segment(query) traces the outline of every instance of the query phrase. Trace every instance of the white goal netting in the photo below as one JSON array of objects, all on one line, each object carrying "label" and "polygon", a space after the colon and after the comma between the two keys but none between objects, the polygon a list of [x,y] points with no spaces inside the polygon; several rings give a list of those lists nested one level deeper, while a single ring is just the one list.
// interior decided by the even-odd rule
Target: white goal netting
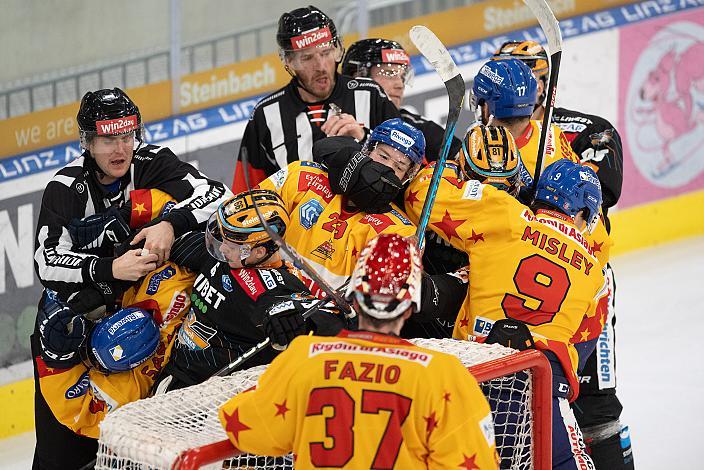
[{"label": "white goal netting", "polygon": [[[254,386],[266,366],[259,366],[224,377],[214,377],[201,384],[128,404],[108,415],[100,426],[99,448],[96,469],[124,469],[135,470],[170,469],[177,458],[183,451],[222,441],[227,437],[218,420],[218,408],[235,394]],[[511,357],[517,355],[515,350],[496,345],[489,345],[449,339],[416,339],[411,341],[417,345],[455,355],[469,368],[491,361],[487,380],[480,378],[480,384],[491,405],[494,419],[497,445],[502,461],[501,468],[526,469],[534,468],[533,431],[533,373],[529,370],[511,371]],[[293,468],[292,459],[288,457],[273,458],[247,455],[238,456],[203,468],[257,469],[262,468]]]}]

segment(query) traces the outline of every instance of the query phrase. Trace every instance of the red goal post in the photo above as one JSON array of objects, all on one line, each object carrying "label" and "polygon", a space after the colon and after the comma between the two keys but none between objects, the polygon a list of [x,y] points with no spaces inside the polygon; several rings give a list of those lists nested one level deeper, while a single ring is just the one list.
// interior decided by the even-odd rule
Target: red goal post
[{"label": "red goal post", "polygon": [[[234,376],[211,379],[202,384],[129,404],[108,415],[102,425],[96,469],[155,469],[192,470],[210,464],[232,459],[231,468],[292,468],[292,460],[288,458],[265,458],[243,454],[227,440],[217,417],[218,407],[234,394],[250,387],[264,370],[264,365],[238,372]],[[488,345],[448,339],[417,339],[412,341],[420,346],[456,355],[477,379],[489,401],[493,412],[498,451],[502,459],[502,468],[521,469],[551,469],[552,376],[549,363],[543,354],[536,350],[517,351],[497,345]],[[220,465],[211,468],[229,468]]]}]

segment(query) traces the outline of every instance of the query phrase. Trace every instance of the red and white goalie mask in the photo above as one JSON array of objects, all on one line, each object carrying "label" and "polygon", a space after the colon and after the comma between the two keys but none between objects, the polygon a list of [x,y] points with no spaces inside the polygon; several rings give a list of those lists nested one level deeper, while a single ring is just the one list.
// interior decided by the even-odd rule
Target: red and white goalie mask
[{"label": "red and white goalie mask", "polygon": [[422,263],[420,254],[413,240],[394,234],[382,234],[368,242],[358,259],[355,269],[347,289],[346,296],[348,300],[356,300],[360,308],[368,315],[377,319],[388,320],[396,318],[410,308],[415,312],[419,310],[422,274]]}]

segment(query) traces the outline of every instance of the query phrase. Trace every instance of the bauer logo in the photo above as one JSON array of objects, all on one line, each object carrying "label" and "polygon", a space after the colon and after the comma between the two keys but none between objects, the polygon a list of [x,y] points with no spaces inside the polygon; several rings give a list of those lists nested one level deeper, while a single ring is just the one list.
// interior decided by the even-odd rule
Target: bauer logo
[{"label": "bauer logo", "polygon": [[112,135],[126,133],[136,129],[138,126],[137,116],[135,115],[109,120],[97,121],[96,123],[97,135]]},{"label": "bauer logo", "polygon": [[291,40],[291,45],[293,50],[298,50],[328,42],[332,41],[332,35],[330,30],[327,26],[326,27],[307,32],[301,35],[293,37]]},{"label": "bauer logo", "polygon": [[390,134],[390,139],[393,141],[398,143],[406,148],[410,148],[411,146],[415,144],[415,141],[407,135],[397,130],[392,130]]},{"label": "bauer logo", "polygon": [[499,75],[486,65],[485,65],[480,69],[480,74],[485,76],[488,78],[494,83],[498,85],[502,84],[504,78]]},{"label": "bauer logo", "polygon": [[315,225],[324,209],[322,205],[319,201],[313,199],[308,201],[299,208],[300,224],[307,230],[311,229]]},{"label": "bauer logo", "polygon": [[410,64],[410,59],[404,50],[398,49],[385,49],[381,51],[382,62],[387,63],[391,63]]}]

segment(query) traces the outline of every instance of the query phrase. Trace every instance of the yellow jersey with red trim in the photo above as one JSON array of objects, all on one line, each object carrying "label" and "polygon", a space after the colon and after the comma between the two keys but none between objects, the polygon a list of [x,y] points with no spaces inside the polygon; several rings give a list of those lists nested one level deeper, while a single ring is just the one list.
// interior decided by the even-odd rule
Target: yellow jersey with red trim
[{"label": "yellow jersey with red trim", "polygon": [[151,311],[154,319],[160,330],[160,343],[154,355],[132,370],[118,373],[104,374],[81,363],[68,369],[48,368],[40,356],[35,357],[42,394],[57,420],[78,434],[97,439],[99,435],[99,424],[106,415],[123,405],[148,396],[156,378],[169,358],[175,337],[175,333],[190,305],[190,294],[195,275],[191,272],[172,263],[168,263],[146,276],[142,282],[130,288],[122,297],[123,306],[135,306]]},{"label": "yellow jersey with red trim", "polygon": [[254,389],[237,395],[222,406],[219,416],[228,437],[238,449],[255,454],[278,456],[294,452],[296,468],[370,468],[405,469],[451,468],[497,469],[498,465],[490,408],[476,381],[456,357],[416,346],[397,337],[374,333],[344,331],[336,337],[298,336],[269,366]]},{"label": "yellow jersey with red trim", "polygon": [[[537,152],[541,133],[542,125],[541,121],[531,120],[529,124],[520,136],[514,136],[518,148],[521,156],[521,161],[524,167],[529,173],[531,177],[535,175],[535,169],[537,162]],[[545,168],[552,163],[563,158],[579,163],[581,161],[574,152],[570,144],[562,130],[557,125],[552,124],[546,140],[545,151],[542,168]]]},{"label": "yellow jersey with red trim", "polygon": [[[578,354],[571,341],[585,316],[592,317],[604,282],[603,272],[590,241],[575,226],[571,218],[555,211],[539,211],[535,214],[506,192],[475,181],[458,181],[453,167],[444,170],[428,227],[456,248],[467,253],[471,263],[468,294],[457,318],[453,335],[460,340],[486,336],[496,320],[511,317],[527,324],[539,349],[549,349],[556,353],[575,392],[579,389],[577,378]],[[427,167],[412,181],[406,192],[406,211],[413,222],[418,220],[422,207],[419,202],[409,203],[428,191],[433,169]]]},{"label": "yellow jersey with red trim", "polygon": [[[382,233],[397,233],[402,236],[412,236],[415,232],[415,227],[398,206],[392,203],[390,211],[378,214],[367,213],[347,207],[344,196],[332,193],[325,168],[314,162],[295,161],[290,164],[259,184],[258,188],[276,191],[283,200],[291,221],[286,230],[284,238],[316,271],[325,280],[334,288],[339,288],[353,272],[357,257],[368,241]],[[319,295],[313,286],[310,291],[315,295]]]}]

